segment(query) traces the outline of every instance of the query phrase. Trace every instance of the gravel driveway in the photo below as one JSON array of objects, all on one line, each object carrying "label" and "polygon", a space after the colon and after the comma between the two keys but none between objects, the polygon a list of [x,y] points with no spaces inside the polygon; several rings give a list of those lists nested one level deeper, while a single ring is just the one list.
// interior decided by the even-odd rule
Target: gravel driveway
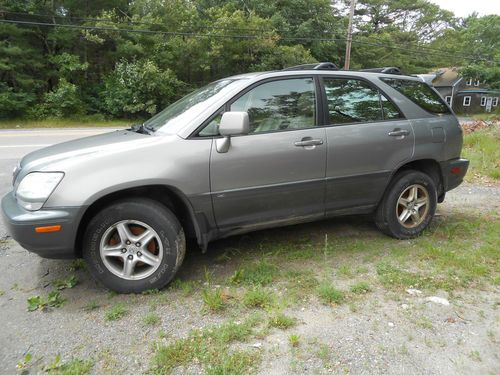
[{"label": "gravel driveway", "polygon": [[[327,306],[314,300],[286,308],[286,313],[298,319],[293,332],[300,337],[300,346],[290,348],[289,331],[275,330],[237,345],[259,352],[260,361],[255,367],[256,373],[267,374],[309,373],[394,374],[477,374],[500,373],[500,341],[499,286],[489,285],[477,290],[459,290],[451,295],[439,290],[432,294],[404,291],[396,293],[377,288],[356,305]],[[91,374],[114,373],[134,374],[148,372],[154,351],[153,342],[167,342],[187,335],[191,330],[220,323],[228,319],[238,319],[237,312],[211,313],[204,308],[200,293],[173,288],[150,295],[115,295],[99,287],[84,269],[72,270],[72,261],[47,260],[26,252],[3,232],[0,253],[0,311],[2,326],[0,333],[0,373],[11,374],[16,372],[16,364],[29,352],[32,359],[18,366],[27,373],[39,373],[60,354],[62,363],[75,358],[92,360]],[[489,212],[497,221],[500,205],[500,188],[465,184],[448,194],[445,203],[439,206],[438,214],[445,218],[458,211]],[[218,260],[227,253],[235,239],[214,242],[206,256],[191,251],[179,276],[180,280],[206,283],[207,271],[215,278],[227,276],[232,268],[231,262],[222,264]],[[61,294],[66,301],[62,307],[27,312],[27,298],[36,295],[46,296],[53,287],[51,282],[75,274],[79,282],[74,288],[62,290]],[[332,234],[355,228],[359,232],[376,232],[368,218],[340,218],[325,222],[295,226],[288,233],[328,229]],[[106,312],[117,303],[123,303],[128,313],[119,320],[106,320]],[[284,229],[276,229],[249,235],[258,240],[279,233]],[[159,317],[157,324],[146,324],[144,319],[153,309]],[[177,371],[192,373],[201,372],[200,367],[195,364]],[[445,305],[427,300],[429,296],[442,297],[451,304]]]}]

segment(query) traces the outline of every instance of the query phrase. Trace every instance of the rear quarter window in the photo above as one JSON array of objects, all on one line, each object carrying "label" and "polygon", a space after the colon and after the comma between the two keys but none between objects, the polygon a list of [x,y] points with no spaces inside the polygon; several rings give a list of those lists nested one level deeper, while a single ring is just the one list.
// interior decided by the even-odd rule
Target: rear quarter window
[{"label": "rear quarter window", "polygon": [[382,81],[398,91],[425,110],[434,114],[446,114],[450,113],[449,109],[440,96],[425,83],[423,82],[402,79],[386,78],[380,78]]}]

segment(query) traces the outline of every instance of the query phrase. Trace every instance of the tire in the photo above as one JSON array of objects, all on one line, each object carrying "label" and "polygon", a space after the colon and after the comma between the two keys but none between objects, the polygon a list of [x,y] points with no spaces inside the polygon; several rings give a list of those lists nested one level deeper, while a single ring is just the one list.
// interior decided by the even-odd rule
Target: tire
[{"label": "tire", "polygon": [[183,229],[176,217],[170,210],[163,205],[153,200],[141,198],[118,201],[104,208],[91,219],[85,231],[83,241],[83,255],[93,276],[107,288],[120,293],[139,293],[149,289],[161,289],[172,280],[183,261],[186,249],[186,244]]},{"label": "tire", "polygon": [[392,237],[399,239],[409,239],[419,236],[429,225],[435,213],[437,202],[437,192],[436,185],[433,179],[426,174],[419,171],[411,170],[406,170],[396,175],[393,179],[390,185],[376,211],[375,220],[377,227],[384,233]]}]

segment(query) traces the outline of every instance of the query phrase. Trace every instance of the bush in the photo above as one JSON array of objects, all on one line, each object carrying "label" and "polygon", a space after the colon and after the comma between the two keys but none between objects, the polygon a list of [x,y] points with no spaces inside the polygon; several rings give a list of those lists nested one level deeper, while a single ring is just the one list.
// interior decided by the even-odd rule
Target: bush
[{"label": "bush", "polygon": [[45,94],[42,103],[33,108],[30,112],[30,117],[39,119],[48,118],[70,118],[86,114],[85,106],[80,98],[77,86],[69,82],[62,77],[56,88],[52,91]]},{"label": "bush", "polygon": [[171,103],[178,97],[183,86],[183,84],[170,69],[164,70],[160,69],[153,61],[147,59],[140,61],[131,61],[123,60],[116,64],[115,70],[106,78],[104,89],[101,94],[104,109],[110,114],[114,116],[121,116],[132,117],[153,115],[167,105]]},{"label": "bush", "polygon": [[16,92],[10,87],[1,82],[0,83],[0,118],[20,117],[24,116],[35,99],[34,95],[24,92]]}]

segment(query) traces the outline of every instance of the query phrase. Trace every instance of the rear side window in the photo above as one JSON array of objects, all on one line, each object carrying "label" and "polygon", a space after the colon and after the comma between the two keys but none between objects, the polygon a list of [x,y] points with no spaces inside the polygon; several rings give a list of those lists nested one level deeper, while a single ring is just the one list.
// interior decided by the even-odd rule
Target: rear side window
[{"label": "rear side window", "polygon": [[330,124],[340,124],[364,122],[373,122],[392,119],[403,118],[396,106],[384,96],[375,88],[363,81],[354,79],[330,78],[324,77],[324,85],[328,107],[329,121]]},{"label": "rear side window", "polygon": [[384,82],[398,91],[407,97],[426,111],[436,114],[444,114],[451,113],[443,101],[440,96],[425,83],[423,82],[400,79],[386,78],[379,78]]}]

